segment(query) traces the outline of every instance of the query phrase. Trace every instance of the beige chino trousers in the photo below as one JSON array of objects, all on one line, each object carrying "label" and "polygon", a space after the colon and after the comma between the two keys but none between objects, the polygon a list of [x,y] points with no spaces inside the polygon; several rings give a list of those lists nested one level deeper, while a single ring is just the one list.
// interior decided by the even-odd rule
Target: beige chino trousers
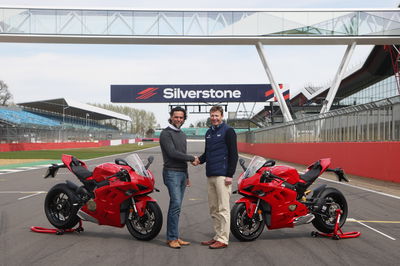
[{"label": "beige chino trousers", "polygon": [[225,185],[225,176],[213,176],[208,178],[208,196],[209,210],[212,220],[214,228],[215,233],[214,240],[219,241],[227,245],[229,241],[230,227],[230,201],[231,191],[232,185]]}]

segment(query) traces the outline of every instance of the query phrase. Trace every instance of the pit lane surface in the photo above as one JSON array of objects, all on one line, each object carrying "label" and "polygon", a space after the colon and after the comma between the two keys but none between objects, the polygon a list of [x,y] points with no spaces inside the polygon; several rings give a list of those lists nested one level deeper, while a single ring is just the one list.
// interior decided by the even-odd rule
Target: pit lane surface
[{"label": "pit lane surface", "polygon": [[[342,230],[347,231],[361,231],[362,235],[356,239],[333,240],[328,238],[312,238],[309,233],[315,229],[311,224],[297,227],[270,231],[266,229],[255,242],[239,242],[231,235],[229,248],[220,250],[211,250],[199,244],[200,241],[208,240],[213,237],[211,221],[208,212],[205,171],[204,166],[188,167],[192,186],[186,190],[180,221],[180,233],[182,238],[192,242],[190,246],[177,250],[169,249],[165,243],[166,219],[169,199],[167,190],[162,181],[162,158],[160,148],[156,147],[138,152],[142,159],[152,155],[156,158],[150,168],[156,177],[156,186],[162,191],[151,194],[158,202],[163,212],[164,222],[161,232],[153,241],[143,242],[134,239],[125,228],[117,228],[106,226],[101,226],[88,222],[83,223],[85,231],[81,234],[75,233],[60,236],[49,234],[34,233],[28,229],[32,226],[50,227],[43,210],[45,193],[54,185],[68,179],[78,183],[77,179],[65,169],[61,169],[55,179],[42,179],[45,169],[31,170],[0,175],[0,265],[223,265],[390,265],[399,265],[400,257],[400,214],[399,209],[400,197],[392,197],[320,179],[314,186],[325,183],[342,191],[346,196],[349,206],[349,219]],[[205,147],[203,142],[190,142],[188,148],[190,154],[200,155]],[[90,170],[100,163],[113,161],[118,155],[87,161]],[[240,195],[232,195],[231,203],[238,199]],[[235,181],[242,170],[238,165]]]}]

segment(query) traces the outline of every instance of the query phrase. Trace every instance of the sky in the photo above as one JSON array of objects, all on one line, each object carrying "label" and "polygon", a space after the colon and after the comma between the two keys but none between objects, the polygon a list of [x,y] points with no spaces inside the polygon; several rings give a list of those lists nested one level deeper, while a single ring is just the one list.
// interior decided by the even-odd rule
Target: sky
[{"label": "sky", "polygon": [[[110,84],[206,84],[269,83],[255,47],[251,46],[151,45],[33,44],[11,43],[0,43],[0,58],[1,66],[0,79],[7,83],[16,103],[65,97],[85,103],[110,103]],[[123,8],[194,8],[249,8],[253,9],[264,8],[396,8],[400,1],[386,0],[366,0],[362,1],[348,0],[290,0],[286,1],[254,0],[207,0],[187,1],[148,0],[138,1],[116,0],[109,1],[93,0],[56,0],[0,0],[0,6],[58,7],[95,8],[103,7],[112,9]],[[342,46],[275,46],[263,46],[276,82],[288,84],[292,91],[296,91],[308,84],[319,85],[326,84],[334,77],[346,47]],[[166,127],[168,118],[168,104],[128,104],[128,106],[154,112],[161,127]],[[350,68],[362,63],[370,50],[371,46],[357,46],[349,65]],[[184,127],[206,118],[205,114],[189,114],[189,118]],[[228,111],[235,111],[238,104],[230,103]],[[246,103],[246,108],[251,111],[253,103]],[[254,111],[260,111],[262,104],[257,104]]]}]

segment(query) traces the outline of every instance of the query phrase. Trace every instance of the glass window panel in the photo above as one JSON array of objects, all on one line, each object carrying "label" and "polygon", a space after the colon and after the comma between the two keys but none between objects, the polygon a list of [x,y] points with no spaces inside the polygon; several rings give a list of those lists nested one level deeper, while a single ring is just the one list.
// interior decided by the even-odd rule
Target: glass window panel
[{"label": "glass window panel", "polygon": [[230,35],[230,37],[233,33],[232,20],[233,22],[232,13],[233,12],[208,12],[208,34],[211,35],[219,35],[217,36],[225,35]]},{"label": "glass window panel", "polygon": [[208,16],[207,12],[184,12],[184,22],[183,20],[184,28],[184,35],[199,36],[203,36],[207,35],[208,31]]},{"label": "glass window panel", "polygon": [[358,33],[358,12],[334,12],[333,25],[333,34],[336,35],[357,35]]},{"label": "glass window panel", "polygon": [[383,20],[381,12],[360,12],[359,21],[359,35],[381,35],[383,32],[383,28],[384,20]]},{"label": "glass window panel", "polygon": [[93,35],[104,35],[108,34],[108,30],[107,25],[108,20],[107,11],[86,10],[88,11],[82,11],[82,17],[84,22],[83,31],[84,34]]},{"label": "glass window panel", "polygon": [[159,33],[158,22],[159,24],[159,14],[158,12],[154,12],[138,11],[139,12],[134,12],[134,26],[135,34],[138,35],[158,35]]},{"label": "glass window panel", "polygon": [[281,12],[260,12],[258,16],[258,35],[267,35],[265,36],[272,35],[281,35],[284,33],[283,22],[283,13]]},{"label": "glass window panel", "polygon": [[56,27],[57,23],[56,16],[56,10],[33,9],[32,9],[31,12],[32,15],[31,20],[31,33],[36,34],[55,34],[56,32]]},{"label": "glass window panel", "polygon": [[282,14],[283,22],[282,27],[283,25],[283,33],[284,35],[309,34],[308,12],[283,12]]},{"label": "glass window panel", "polygon": [[5,23],[1,23],[1,27],[5,32],[14,33],[30,33],[30,13],[28,9],[4,9],[4,13],[2,12],[3,17],[5,18],[1,20]]},{"label": "glass window panel", "polygon": [[108,14],[108,27],[107,27],[109,36],[110,35],[130,35],[134,34],[133,27],[133,12],[125,11],[109,11]]},{"label": "glass window panel", "polygon": [[233,12],[233,34],[236,35],[257,35],[258,33],[258,29],[257,25],[258,19],[258,13],[254,12]]},{"label": "glass window panel", "polygon": [[57,33],[60,34],[82,34],[82,27],[83,29],[82,20],[82,12],[79,10],[57,10]]},{"label": "glass window panel", "polygon": [[334,13],[335,12],[308,12],[308,24],[311,29],[312,29],[311,33],[315,34],[326,35],[332,35],[333,33]]},{"label": "glass window panel", "polygon": [[400,13],[398,12],[382,12],[383,23],[383,27],[384,35],[398,35],[398,33],[400,29]]},{"label": "glass window panel", "polygon": [[183,12],[160,12],[159,17],[159,35],[183,35]]}]

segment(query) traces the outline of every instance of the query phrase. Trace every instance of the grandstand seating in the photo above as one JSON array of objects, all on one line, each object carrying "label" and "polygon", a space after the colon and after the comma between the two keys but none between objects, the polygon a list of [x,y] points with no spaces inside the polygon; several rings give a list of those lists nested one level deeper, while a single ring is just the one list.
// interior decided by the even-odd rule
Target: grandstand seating
[{"label": "grandstand seating", "polygon": [[60,126],[60,122],[38,115],[18,109],[10,109],[0,108],[0,119],[1,119],[10,123],[18,125],[33,125],[44,126],[49,127]]},{"label": "grandstand seating", "polygon": [[66,128],[82,129],[84,130],[88,129],[107,130],[111,130],[115,131],[116,129],[112,127],[100,124],[94,121],[90,120],[90,124],[86,125],[86,121],[78,118],[68,117],[67,121],[63,125],[63,120],[62,116],[50,114],[36,113],[15,108],[0,108],[0,120],[11,124],[22,126],[62,127],[62,125]]}]

